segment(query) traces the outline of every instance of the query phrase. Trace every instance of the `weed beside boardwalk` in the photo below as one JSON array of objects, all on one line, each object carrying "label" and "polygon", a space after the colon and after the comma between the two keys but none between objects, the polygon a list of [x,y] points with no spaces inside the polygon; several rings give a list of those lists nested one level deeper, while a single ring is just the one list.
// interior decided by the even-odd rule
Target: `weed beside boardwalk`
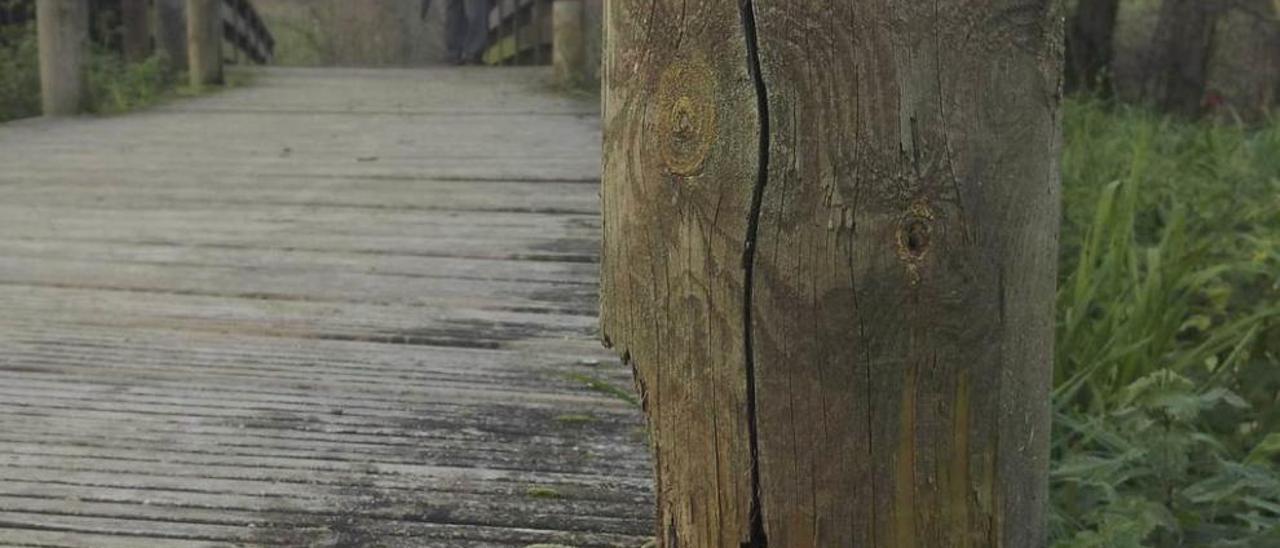
[{"label": "weed beside boardwalk", "polygon": [[[185,81],[183,75],[172,70],[169,60],[160,53],[140,63],[127,63],[116,53],[95,46],[91,52],[87,76],[90,99],[89,112],[99,114],[116,114],[153,105],[173,95],[182,93],[175,83]],[[41,110],[37,39],[32,25],[0,28],[0,122],[39,115]]]},{"label": "weed beside boardwalk", "polygon": [[38,115],[41,110],[37,39],[31,26],[22,26],[0,27],[0,122],[20,118]]},{"label": "weed beside boardwalk", "polygon": [[118,56],[102,53],[95,53],[89,71],[89,84],[92,101],[91,111],[100,114],[116,114],[152,105],[160,101],[173,91],[175,79],[168,60],[162,55],[154,55],[142,63],[132,64],[126,63]]},{"label": "weed beside boardwalk", "polygon": [[1084,547],[1170,546],[1280,546],[1280,478],[1275,461],[1280,451],[1280,202],[1280,124],[1256,129],[1172,121],[1139,109],[1076,100],[1067,104],[1064,167],[1065,211],[1062,244],[1052,472],[1053,532],[1059,546]]}]

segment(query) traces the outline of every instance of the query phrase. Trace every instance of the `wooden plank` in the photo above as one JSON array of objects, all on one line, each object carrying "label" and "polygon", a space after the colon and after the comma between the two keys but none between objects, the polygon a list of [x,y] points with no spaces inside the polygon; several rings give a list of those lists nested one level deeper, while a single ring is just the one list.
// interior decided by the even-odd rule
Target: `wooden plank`
[{"label": "wooden plank", "polygon": [[[252,86],[128,116],[65,123],[51,120],[0,125],[0,348],[0,545],[56,546],[378,545],[383,546],[640,546],[649,534],[653,494],[641,420],[634,406],[601,386],[628,387],[631,378],[596,341],[599,119],[590,105],[544,93],[545,72],[324,70],[263,71]],[[450,112],[439,95],[468,98]],[[495,135],[505,135],[507,145],[490,155]]]},{"label": "wooden plank", "polygon": [[[416,306],[464,306],[480,309],[537,310],[594,316],[595,308],[591,300],[595,288],[588,285],[551,282],[510,282],[448,278],[389,276],[370,272],[358,273],[264,269],[247,273],[233,266],[187,265],[158,265],[105,261],[32,259],[16,257],[7,260],[0,274],[0,285],[77,288],[82,287],[110,289],[114,291],[205,295],[270,300],[342,303],[399,303]],[[91,274],[87,269],[100,264],[110,268]]]},{"label": "wooden plank", "polygon": [[100,238],[78,241],[62,238],[38,239],[7,239],[0,236],[0,255],[17,258],[74,259],[107,263],[136,263],[156,265],[178,265],[219,268],[240,265],[265,270],[274,270],[347,274],[362,273],[389,276],[537,283],[596,285],[598,280],[598,265],[591,263],[438,257],[386,254],[363,254],[338,251],[311,251],[266,247],[257,248],[247,247],[239,248],[156,243],[110,242]]}]

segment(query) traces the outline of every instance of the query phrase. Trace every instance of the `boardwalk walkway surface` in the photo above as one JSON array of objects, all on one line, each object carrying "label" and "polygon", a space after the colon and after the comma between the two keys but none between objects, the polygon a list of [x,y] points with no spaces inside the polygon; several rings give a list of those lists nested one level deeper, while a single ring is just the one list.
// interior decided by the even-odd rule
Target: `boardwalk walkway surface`
[{"label": "boardwalk walkway surface", "polygon": [[649,532],[652,514],[650,475],[638,410],[584,379],[630,387],[629,375],[596,341],[599,118],[594,104],[553,94],[534,69],[326,70],[270,69],[245,87],[119,117],[24,121],[0,126],[0,545],[104,547],[279,545],[338,546],[640,546]]}]

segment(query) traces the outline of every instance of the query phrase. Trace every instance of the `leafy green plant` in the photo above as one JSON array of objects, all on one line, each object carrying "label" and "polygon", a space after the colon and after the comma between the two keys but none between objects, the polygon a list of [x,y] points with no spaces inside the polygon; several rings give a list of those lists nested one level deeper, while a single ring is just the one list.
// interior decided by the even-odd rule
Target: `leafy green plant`
[{"label": "leafy green plant", "polygon": [[0,122],[8,120],[32,116],[40,114],[40,87],[38,63],[38,46],[33,25],[22,26],[0,27]]},{"label": "leafy green plant", "polygon": [[[90,100],[89,111],[100,114],[116,114],[152,105],[169,96],[174,90],[175,76],[163,54],[158,54],[141,63],[126,63],[114,52],[95,46],[90,53],[87,74]],[[39,115],[41,109],[38,58],[38,44],[34,27],[29,25],[0,28],[0,121]]]},{"label": "leafy green plant", "polygon": [[1194,546],[1273,546],[1280,542],[1280,475],[1274,456],[1279,453],[1280,339],[1280,209],[1280,125],[1254,131],[1239,127],[1172,122],[1141,110],[1084,100],[1067,104],[1064,174],[1065,202],[1054,401],[1056,419],[1052,465],[1053,541],[1059,547]]},{"label": "leafy green plant", "polygon": [[93,112],[101,114],[116,114],[152,105],[164,98],[173,88],[173,81],[169,60],[162,54],[153,55],[142,63],[132,64],[124,62],[119,56],[111,52],[97,50],[91,56],[88,79]]}]

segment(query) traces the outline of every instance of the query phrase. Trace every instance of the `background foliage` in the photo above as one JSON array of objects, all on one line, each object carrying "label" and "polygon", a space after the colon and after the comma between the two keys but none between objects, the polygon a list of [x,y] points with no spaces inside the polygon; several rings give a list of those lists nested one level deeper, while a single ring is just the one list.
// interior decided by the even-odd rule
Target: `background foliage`
[{"label": "background foliage", "polygon": [[1173,120],[1136,108],[1078,99],[1067,104],[1064,173],[1065,208],[1062,244],[1052,481],[1054,542],[1063,547],[1196,546],[1280,546],[1280,473],[1274,457],[1280,452],[1280,227],[1280,125],[1271,122],[1260,129]]},{"label": "background foliage", "polygon": [[[1249,128],[1228,115],[1226,124],[1169,118],[1144,107],[1124,106],[1124,61],[1141,57],[1125,45],[1138,35],[1120,33],[1118,89],[1109,101],[1081,98],[1067,101],[1065,113],[1064,196],[1054,407],[1056,417],[1052,469],[1052,540],[1058,547],[1280,547],[1280,315],[1280,123],[1269,115]],[[115,113],[147,105],[164,98],[182,78],[159,56],[140,64],[124,64],[116,54],[101,47],[93,52],[90,78],[95,112]],[[0,121],[39,113],[39,84],[34,33],[30,24],[0,29]],[[301,23],[276,25],[284,44],[315,55],[294,61],[307,64],[338,62],[337,48],[321,42],[315,21],[336,16],[310,7]],[[1153,0],[1136,0],[1120,4],[1122,15],[1145,3],[1154,6]],[[1248,26],[1267,20],[1250,15]]]},{"label": "background foliage", "polygon": [[[96,43],[91,47],[90,58],[87,74],[90,99],[89,112],[97,114],[117,114],[152,105],[174,95],[192,93],[177,84],[186,81],[185,73],[173,70],[171,63],[163,53],[157,53],[141,63],[126,63],[119,53]],[[0,27],[0,122],[39,115],[41,110],[37,39],[33,24]],[[235,78],[231,78],[230,84],[236,84]]]}]

